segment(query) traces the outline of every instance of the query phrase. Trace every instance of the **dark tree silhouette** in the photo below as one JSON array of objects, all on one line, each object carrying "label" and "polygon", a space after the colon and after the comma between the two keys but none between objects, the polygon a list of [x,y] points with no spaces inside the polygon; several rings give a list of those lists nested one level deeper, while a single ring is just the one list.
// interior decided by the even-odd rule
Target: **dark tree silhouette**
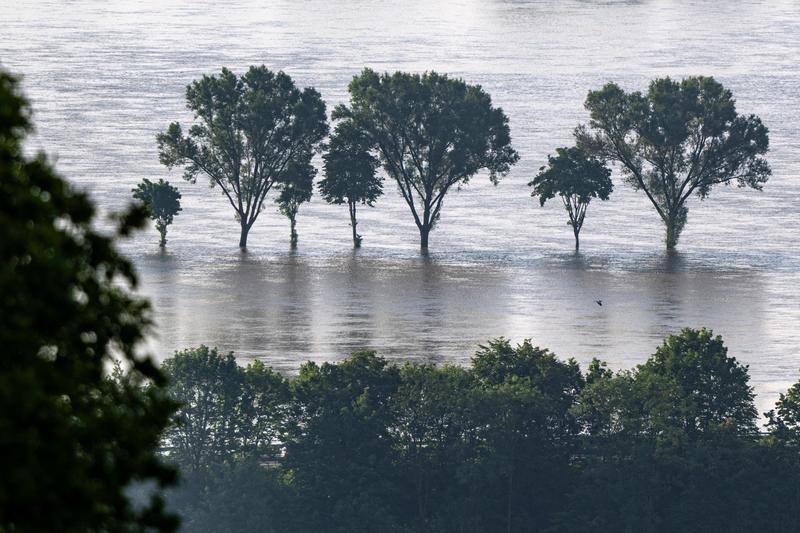
[{"label": "dark tree silhouette", "polygon": [[248,234],[261,211],[267,194],[273,186],[286,180],[286,171],[290,164],[305,162],[307,157],[320,149],[328,130],[325,103],[314,88],[297,89],[292,79],[283,72],[275,73],[263,66],[253,66],[240,78],[224,67],[219,76],[205,76],[189,85],[186,92],[187,108],[194,113],[195,121],[185,136],[178,122],[170,124],[167,130],[157,136],[161,162],[168,167],[183,166],[185,179],[193,183],[200,174],[209,178],[212,186],[218,186],[233,207],[241,227],[239,247],[246,250]]},{"label": "dark tree silhouette", "polygon": [[327,202],[335,204],[348,203],[354,247],[359,248],[363,239],[357,232],[357,204],[372,206],[382,192],[382,177],[378,176],[376,171],[380,164],[379,160],[370,153],[372,143],[365,131],[359,128],[351,121],[343,121],[338,124],[329,143],[328,150],[323,156],[325,177],[319,183],[320,192]]},{"label": "dark tree silhouette", "polygon": [[540,172],[528,185],[534,188],[531,196],[538,197],[541,206],[557,195],[561,198],[570,218],[568,224],[572,227],[575,239],[575,249],[579,250],[579,236],[591,198],[607,200],[613,189],[613,185],[610,178],[611,171],[600,161],[576,147],[558,148],[556,157],[548,156],[549,166],[540,168]]},{"label": "dark tree silhouette", "polygon": [[679,82],[666,78],[653,80],[646,94],[635,92],[627,93],[614,83],[609,83],[599,90],[589,92],[585,105],[591,114],[588,126],[576,129],[578,145],[601,159],[619,162],[629,182],[636,190],[643,190],[666,226],[666,246],[668,250],[674,249],[687,219],[688,209],[685,203],[693,193],[704,200],[715,185],[735,183],[760,190],[772,172],[768,164],[761,156],[768,151],[768,130],[756,115],[742,116],[737,113],[732,93],[711,77],[690,77]]},{"label": "dark tree silhouette", "polygon": [[132,190],[133,197],[143,202],[149,213],[151,218],[155,223],[160,235],[160,240],[159,244],[162,248],[166,246],[167,227],[172,223],[173,219],[182,209],[180,205],[181,195],[177,188],[162,179],[155,183],[146,178]]},{"label": "dark tree silhouette", "polygon": [[800,449],[800,381],[798,381],[785,393],[780,394],[778,402],[776,404],[776,408],[766,414],[768,421],[768,427],[772,435],[782,442]]},{"label": "dark tree silhouette", "polygon": [[337,363],[307,363],[288,383],[258,363],[240,369],[232,358],[204,348],[180,353],[164,364],[173,378],[171,390],[182,403],[177,430],[204,437],[196,442],[204,449],[223,452],[204,455],[171,501],[181,510],[187,531],[390,532],[424,531],[435,532],[676,531],[728,533],[797,531],[800,526],[798,422],[798,384],[782,397],[772,418],[781,419],[769,436],[755,432],[755,412],[747,369],[727,354],[721,339],[706,330],[687,329],[666,339],[647,362],[631,371],[611,372],[604,363],[593,359],[584,375],[575,360],[565,360],[527,341],[515,346],[503,338],[490,341],[475,354],[470,367],[408,362],[399,367],[370,352],[358,352]]},{"label": "dark tree silhouette", "polygon": [[292,248],[296,248],[298,239],[296,228],[296,219],[301,204],[310,201],[313,193],[313,180],[317,170],[310,164],[310,154],[308,158],[303,158],[288,165],[284,174],[284,178],[278,185],[280,192],[276,199],[280,212],[290,220],[290,244]]},{"label": "dark tree silhouette", "polygon": [[490,180],[496,184],[500,176],[505,175],[518,159],[518,153],[512,148],[508,120],[502,109],[493,107],[490,96],[478,85],[469,85],[462,80],[431,72],[420,75],[400,72],[380,75],[368,68],[354,78],[349,85],[350,106],[340,105],[334,110],[333,118],[352,121],[355,128],[363,128],[370,137],[388,175],[395,179],[419,230],[422,251],[427,250],[429,234],[439,219],[445,196],[452,187],[465,186],[478,171],[488,170]]},{"label": "dark tree silhouette", "polygon": [[[15,79],[0,71],[0,318],[0,339],[5,353],[0,358],[0,531],[171,531],[178,521],[164,511],[160,497],[154,496],[135,506],[126,493],[134,482],[150,482],[162,486],[173,483],[176,473],[162,464],[158,451],[161,432],[175,407],[164,393],[164,379],[149,357],[141,356],[137,347],[151,324],[148,304],[127,290],[137,284],[132,265],[117,253],[114,236],[105,236],[93,231],[95,207],[86,195],[74,191],[52,168],[43,154],[31,159],[23,155],[22,142],[31,128],[29,107],[18,91]],[[144,208],[134,208],[121,218],[117,235],[125,235],[146,221]],[[106,372],[114,360],[121,363],[114,380]]]}]

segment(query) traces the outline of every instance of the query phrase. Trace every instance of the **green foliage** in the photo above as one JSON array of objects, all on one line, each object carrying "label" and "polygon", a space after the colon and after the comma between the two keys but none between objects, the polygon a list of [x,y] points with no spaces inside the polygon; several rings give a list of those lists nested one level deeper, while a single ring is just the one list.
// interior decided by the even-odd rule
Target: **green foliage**
[{"label": "green foliage", "polygon": [[[30,110],[13,77],[0,71],[0,317],[0,338],[6,354],[0,359],[0,531],[171,531],[177,526],[176,519],[164,511],[161,498],[154,494],[135,506],[128,496],[128,489],[136,482],[151,482],[158,488],[172,483],[176,474],[158,457],[159,436],[175,406],[163,393],[163,377],[149,357],[137,355],[137,347],[151,324],[148,304],[127,291],[137,283],[132,265],[117,253],[114,236],[107,237],[93,231],[95,207],[86,195],[74,191],[50,166],[43,154],[31,159],[23,154],[22,144],[31,127]],[[118,235],[126,235],[145,221],[145,211],[135,208],[122,217]],[[105,373],[114,360],[122,362],[114,380]]]},{"label": "green foliage", "polygon": [[394,439],[397,465],[402,477],[404,515],[410,519],[408,529],[418,531],[445,531],[461,527],[467,530],[474,517],[475,504],[480,495],[480,487],[472,481],[479,470],[477,466],[480,439],[475,427],[475,414],[481,397],[476,392],[477,381],[467,369],[450,366],[438,367],[431,364],[407,364],[402,367],[400,384],[392,399],[393,426],[391,432]]},{"label": "green foliage", "polygon": [[183,472],[191,473],[237,458],[260,458],[274,453],[274,447],[285,421],[288,398],[288,384],[281,376],[257,361],[245,368],[238,366],[231,352],[223,356],[215,349],[201,346],[197,348],[179,352],[164,362],[162,369],[168,378],[170,396],[181,406],[173,422],[164,435],[164,442],[170,450],[170,459],[181,467]]},{"label": "green foliage", "polygon": [[597,364],[592,365],[587,385],[582,391],[573,412],[593,435],[629,438],[646,437],[663,446],[683,446],[689,441],[706,438],[715,433],[733,432],[747,437],[756,434],[757,413],[746,367],[727,355],[727,351],[720,337],[705,329],[696,330],[686,328],[678,335],[669,336],[650,358],[633,372],[624,371],[615,375]]},{"label": "green foliage", "polygon": [[[253,455],[244,451],[245,441],[233,437],[227,458],[186,473],[183,486],[169,499],[183,514],[188,531],[450,532],[677,531],[703,532],[794,531],[800,527],[800,494],[797,490],[800,456],[784,430],[767,437],[756,434],[747,369],[728,356],[721,340],[708,331],[688,329],[666,339],[649,360],[632,371],[614,373],[596,358],[583,375],[574,360],[563,361],[527,340],[517,346],[502,338],[491,341],[477,352],[469,368],[409,362],[398,368],[371,352],[358,352],[338,363],[304,364],[285,395],[271,396],[274,375],[262,365],[242,371],[245,375],[270,376],[266,385],[250,385],[273,400],[252,404],[245,398],[246,380],[239,379],[228,394],[248,409],[232,408],[232,421],[243,411],[247,421],[270,412],[284,454]],[[237,368],[231,358],[203,348],[183,363],[207,368],[185,373],[179,388],[217,390],[204,375]],[[781,399],[778,414],[788,430],[795,426],[797,386]],[[185,404],[182,416],[205,417]]]},{"label": "green foliage", "polygon": [[691,443],[682,448],[654,451],[648,441],[595,442],[587,461],[573,485],[571,493],[549,531],[586,533],[627,531],[665,533],[677,531],[696,533],[720,533],[775,532],[796,531],[800,525],[800,500],[796,488],[796,480],[800,472],[800,460],[784,453],[781,449],[738,438],[721,438],[717,437]]},{"label": "green foliage", "polygon": [[355,125],[353,121],[344,120],[337,125],[329,143],[327,152],[323,155],[325,176],[319,183],[320,192],[327,202],[335,204],[348,203],[353,234],[354,246],[359,248],[362,238],[357,233],[356,207],[360,203],[371,206],[383,192],[382,187],[382,177],[377,176],[376,171],[380,164],[379,160],[371,154],[372,142],[366,132]]},{"label": "green foliage", "polygon": [[577,251],[579,247],[579,234],[583,224],[588,206],[593,197],[606,201],[614,188],[610,178],[611,172],[602,162],[577,147],[558,148],[556,157],[548,156],[549,167],[540,167],[540,172],[528,185],[533,187],[532,196],[538,196],[542,207],[547,200],[560,196],[569,216],[569,224],[573,229]]},{"label": "green foliage", "polygon": [[168,505],[181,511],[181,532],[192,533],[242,532],[267,533],[282,533],[291,530],[292,512],[303,513],[303,509],[294,508],[295,502],[291,488],[285,484],[278,469],[268,467],[254,459],[250,458],[210,467],[201,471],[190,473],[183,476],[179,488],[168,493]]},{"label": "green foliage", "polygon": [[577,144],[600,159],[618,162],[629,182],[636,190],[643,190],[665,224],[667,249],[673,249],[686,222],[688,211],[686,202],[693,193],[703,200],[715,185],[735,183],[760,190],[772,171],[762,156],[768,151],[768,131],[758,117],[738,115],[732,93],[711,77],[690,77],[678,82],[667,78],[653,79],[647,93],[635,92],[627,93],[614,83],[608,83],[602,89],[589,92],[585,104],[590,113],[589,127],[580,127],[576,130]]},{"label": "green foliage", "polygon": [[304,364],[293,384],[295,399],[298,404],[297,414],[286,442],[286,465],[296,489],[304,503],[305,513],[301,530],[344,532],[394,531],[401,517],[394,514],[391,502],[403,496],[394,480],[398,474],[393,461],[393,447],[389,429],[392,423],[391,398],[399,383],[399,371],[371,352],[358,352],[339,364]]},{"label": "green foliage", "polygon": [[797,381],[785,394],[781,394],[775,408],[766,414],[768,419],[768,427],[772,435],[780,442],[796,447],[800,447],[800,381]]},{"label": "green foliage", "polygon": [[292,162],[287,166],[282,183],[277,184],[281,192],[275,202],[279,204],[279,209],[290,221],[290,243],[292,248],[296,247],[298,238],[296,230],[296,218],[301,204],[310,201],[313,193],[313,180],[318,170],[310,164],[311,154],[306,157]]},{"label": "green foliage", "polygon": [[282,72],[275,73],[263,66],[253,66],[240,78],[224,67],[219,76],[205,76],[189,85],[186,92],[187,106],[194,114],[195,122],[185,135],[179,122],[173,123],[157,137],[161,162],[168,167],[183,166],[185,179],[194,183],[198,175],[205,175],[213,186],[219,186],[233,208],[241,225],[240,248],[245,249],[248,233],[261,211],[267,194],[274,185],[289,181],[294,174],[293,165],[303,166],[308,163],[312,154],[320,149],[328,130],[325,105],[319,93],[311,87],[299,91],[290,76]]},{"label": "green foliage", "polygon": [[172,223],[173,219],[182,209],[180,205],[181,195],[177,188],[160,178],[156,184],[145,178],[142,183],[138,184],[136,188],[132,190],[134,198],[143,202],[151,217],[155,222],[160,235],[160,246],[164,247],[166,244],[167,227]]},{"label": "green foliage", "polygon": [[508,119],[501,109],[492,106],[490,96],[479,86],[433,72],[420,75],[400,72],[379,74],[366,68],[350,82],[350,106],[339,105],[334,111],[333,118],[352,122],[354,128],[363,129],[371,140],[388,175],[395,179],[419,229],[422,249],[427,249],[429,233],[439,219],[445,196],[452,186],[460,187],[466,185],[472,176],[483,169],[488,170],[490,180],[494,183],[516,163],[518,155],[511,145]]},{"label": "green foliage", "polygon": [[756,436],[756,414],[747,369],[728,355],[721,338],[704,329],[685,329],[678,335],[669,336],[648,361],[631,372],[611,373],[597,362],[593,363],[573,412],[582,423],[585,434],[579,480],[574,484],[567,509],[557,517],[553,531],[777,531],[797,528],[800,522],[787,511],[800,507],[800,498],[790,487],[800,468],[800,461]]},{"label": "green foliage", "polygon": [[728,355],[722,339],[706,329],[684,329],[681,334],[668,337],[648,361],[637,369],[637,381],[644,384],[649,401],[647,405],[652,420],[667,427],[679,429],[690,437],[713,431],[728,430],[749,434],[756,433],[757,411],[754,404],[754,395],[749,380],[747,368]]}]

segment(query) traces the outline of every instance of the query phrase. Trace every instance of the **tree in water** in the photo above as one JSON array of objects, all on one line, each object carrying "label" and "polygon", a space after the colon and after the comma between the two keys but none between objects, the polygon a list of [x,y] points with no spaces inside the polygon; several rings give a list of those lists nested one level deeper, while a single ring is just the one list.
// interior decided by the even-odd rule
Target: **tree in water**
[{"label": "tree in water", "polygon": [[490,96],[478,85],[469,85],[462,80],[431,72],[420,75],[400,72],[379,74],[366,68],[361,74],[354,77],[349,86],[350,106],[340,105],[334,110],[333,118],[350,121],[367,132],[388,175],[394,178],[419,230],[421,250],[427,251],[429,234],[439,220],[445,196],[452,187],[458,188],[467,184],[472,176],[482,170],[488,170],[490,181],[495,184],[518,160],[518,153],[512,148],[508,120],[502,109],[493,107]]},{"label": "tree in water", "polygon": [[[176,472],[163,464],[158,452],[161,431],[166,427],[175,406],[164,391],[164,378],[151,358],[140,354],[139,345],[151,325],[149,304],[128,291],[137,281],[132,264],[117,253],[115,239],[144,224],[146,211],[138,206],[121,217],[116,237],[103,235],[94,230],[95,207],[87,195],[73,190],[54,170],[43,154],[29,159],[23,152],[24,138],[31,129],[29,105],[18,91],[16,79],[0,71],[0,317],[0,341],[5,351],[0,363],[0,531],[171,531],[177,527],[177,519],[165,512],[161,498],[155,493],[139,504],[132,503],[128,491],[136,481],[163,487],[174,482]],[[121,364],[114,380],[107,371],[115,360]]]},{"label": "tree in water", "polygon": [[647,93],[635,92],[627,93],[614,83],[608,83],[602,89],[589,92],[585,105],[590,113],[589,127],[581,126],[576,131],[578,145],[602,160],[614,161],[620,164],[628,182],[637,190],[643,190],[666,226],[666,250],[674,250],[687,219],[688,209],[686,202],[693,193],[704,200],[715,185],[736,183],[741,187],[748,186],[760,191],[772,171],[763,156],[768,150],[768,130],[756,115],[743,116],[737,113],[732,93],[711,77],[690,77],[678,82],[667,78],[653,79]]},{"label": "tree in water", "polygon": [[290,219],[290,244],[293,249],[297,247],[298,236],[296,229],[296,218],[301,204],[310,201],[313,193],[313,180],[317,171],[310,163],[310,156],[306,159],[294,162],[287,166],[279,186],[281,192],[275,202],[278,203],[280,212]]},{"label": "tree in water", "polygon": [[184,166],[184,179],[194,183],[199,175],[205,175],[213,186],[219,186],[233,208],[241,227],[239,246],[245,251],[249,232],[263,208],[267,193],[286,176],[286,169],[291,163],[304,162],[307,155],[319,150],[328,131],[325,103],[314,88],[298,89],[292,79],[283,72],[275,73],[263,66],[253,66],[240,78],[224,67],[219,76],[205,76],[189,85],[186,92],[187,108],[194,113],[195,122],[184,136],[181,125],[175,122],[157,136],[161,162],[168,167]]},{"label": "tree in water", "polygon": [[319,183],[320,192],[326,201],[333,204],[348,204],[354,247],[359,248],[363,239],[357,232],[357,222],[356,213],[358,204],[373,206],[378,197],[383,194],[382,185],[383,179],[375,173],[381,162],[371,152],[372,143],[366,132],[358,127],[351,121],[343,121],[337,125],[328,146],[328,150],[323,156],[325,177]]},{"label": "tree in water", "polygon": [[556,157],[548,156],[549,167],[541,167],[540,172],[528,185],[533,187],[532,197],[538,196],[541,207],[548,200],[559,195],[569,216],[568,224],[572,227],[575,239],[575,249],[579,251],[579,236],[585,217],[588,206],[593,197],[606,201],[614,188],[610,178],[611,171],[600,161],[576,147],[558,148]]},{"label": "tree in water", "polygon": [[166,244],[167,227],[172,223],[173,219],[182,209],[180,205],[181,195],[177,188],[160,178],[156,184],[146,178],[132,190],[133,197],[143,202],[156,226],[160,236],[159,246],[163,248]]}]

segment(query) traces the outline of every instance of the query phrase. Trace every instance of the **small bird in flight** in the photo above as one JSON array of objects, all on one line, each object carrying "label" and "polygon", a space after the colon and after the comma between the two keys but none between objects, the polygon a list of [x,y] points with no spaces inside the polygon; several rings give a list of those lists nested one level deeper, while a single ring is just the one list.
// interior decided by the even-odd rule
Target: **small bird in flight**
[{"label": "small bird in flight", "polygon": [[602,306],[603,305],[602,300],[595,300],[596,303],[600,306]]}]

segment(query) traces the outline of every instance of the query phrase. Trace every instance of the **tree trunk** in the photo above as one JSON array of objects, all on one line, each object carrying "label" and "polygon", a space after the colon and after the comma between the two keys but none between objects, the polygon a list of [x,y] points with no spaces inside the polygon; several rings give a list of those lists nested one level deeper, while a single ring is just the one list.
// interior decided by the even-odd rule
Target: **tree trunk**
[{"label": "tree trunk", "polygon": [[291,230],[290,243],[291,248],[293,249],[297,247],[298,235],[296,231],[296,218],[291,216],[290,221],[290,226]]},{"label": "tree trunk", "polygon": [[679,230],[676,222],[675,217],[670,216],[665,222],[666,226],[666,250],[670,252],[674,251],[676,247],[678,239]]},{"label": "tree trunk", "polygon": [[157,230],[159,231],[160,235],[160,239],[159,246],[163,249],[166,245],[167,241],[166,239],[167,229],[166,225],[162,224],[158,223],[160,224],[157,224]]},{"label": "tree trunk", "polygon": [[419,226],[420,236],[420,247],[423,252],[428,252],[428,244],[430,228],[431,227],[424,225]]},{"label": "tree trunk", "polygon": [[681,204],[674,204],[667,212],[664,220],[666,227],[666,236],[665,240],[667,252],[671,252],[675,250],[678,241],[687,220],[687,209]]},{"label": "tree trunk", "polygon": [[350,208],[350,214],[352,231],[354,247],[359,248],[361,244],[361,237],[357,233],[356,206],[355,202],[351,202],[349,206]]},{"label": "tree trunk", "polygon": [[574,228],[575,246],[575,251],[578,252],[579,250],[579,230],[575,230]]},{"label": "tree trunk", "polygon": [[241,232],[240,236],[239,247],[242,251],[246,251],[247,247],[247,241],[249,230],[250,229],[246,223],[241,223]]}]

